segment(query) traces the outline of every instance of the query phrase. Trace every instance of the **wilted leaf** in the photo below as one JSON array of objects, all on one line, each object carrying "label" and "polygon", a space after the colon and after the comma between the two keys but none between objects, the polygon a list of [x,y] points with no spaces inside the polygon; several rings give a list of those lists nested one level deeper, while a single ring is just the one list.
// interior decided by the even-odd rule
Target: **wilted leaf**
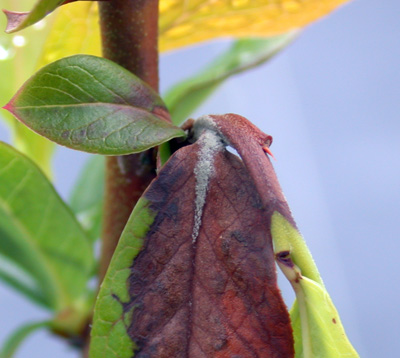
[{"label": "wilted leaf", "polygon": [[78,55],[57,61],[43,68],[26,83],[5,108],[34,131],[60,144],[76,149],[94,153],[117,155],[139,152],[158,145],[173,138],[185,135],[183,131],[167,122],[169,115],[160,97],[147,85],[127,70],[108,60],[94,56]]},{"label": "wilted leaf", "polygon": [[208,66],[193,77],[185,80],[171,88],[166,94],[164,98],[171,115],[173,123],[178,124],[187,119],[190,114],[224,82],[229,77],[257,66],[267,61],[297,37],[297,33],[293,33],[287,34],[267,39],[244,39],[238,40],[225,52],[214,60]]},{"label": "wilted leaf", "polygon": [[74,186],[70,199],[70,205],[79,220],[88,233],[93,242],[100,237],[101,232],[104,195],[105,175],[105,158],[102,156],[92,156],[87,162]]},{"label": "wilted leaf", "polygon": [[265,154],[273,139],[260,131],[243,117],[233,114],[205,116],[195,122],[195,131],[208,130],[217,132],[238,151],[256,187],[262,202],[266,209],[266,220],[270,226],[270,230],[278,263],[291,283],[296,294],[299,312],[295,306],[291,314],[294,329],[296,358],[333,357],[349,357],[354,358],[358,356],[345,334],[338,314],[324,286],[318,270],[306,245],[297,228],[270,161]]},{"label": "wilted leaf", "polygon": [[288,315],[276,284],[276,273],[268,223],[265,219],[266,211],[250,178],[241,161],[225,149],[219,137],[211,132],[204,132],[196,143],[178,150],[163,168],[137,205],[123,233],[100,292],[95,310],[90,357],[119,358],[136,356],[164,358],[177,357],[271,357],[293,357],[293,340]]},{"label": "wilted leaf", "polygon": [[[31,279],[35,286],[31,289],[40,294],[47,306],[56,311],[67,309],[73,311],[86,309],[85,304],[87,293],[87,286],[93,267],[94,262],[92,249],[84,232],[56,192],[40,170],[32,162],[9,146],[4,143],[0,143],[0,253]],[[23,283],[20,278],[16,277],[17,281]]]}]

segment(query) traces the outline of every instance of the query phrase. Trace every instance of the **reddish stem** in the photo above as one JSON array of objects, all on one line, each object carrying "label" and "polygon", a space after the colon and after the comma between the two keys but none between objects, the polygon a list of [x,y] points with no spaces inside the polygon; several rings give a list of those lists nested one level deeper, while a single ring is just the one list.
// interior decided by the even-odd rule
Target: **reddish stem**
[{"label": "reddish stem", "polygon": [[[100,23],[102,38],[103,53],[104,57],[109,59],[128,69],[158,91],[158,0],[114,0],[109,2],[99,2],[100,16]],[[154,149],[138,154],[115,157],[108,157],[106,161],[106,182],[102,245],[102,250],[100,262],[100,283],[106,272],[122,231],[134,206],[155,175],[156,162]]]}]

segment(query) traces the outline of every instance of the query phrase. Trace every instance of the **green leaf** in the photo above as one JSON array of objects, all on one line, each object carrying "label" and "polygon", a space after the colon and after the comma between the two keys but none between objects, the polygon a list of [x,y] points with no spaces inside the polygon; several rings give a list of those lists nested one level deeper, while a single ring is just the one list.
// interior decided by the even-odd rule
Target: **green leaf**
[{"label": "green leaf", "polygon": [[100,237],[101,231],[104,196],[105,172],[105,161],[103,156],[92,156],[83,169],[75,185],[70,198],[70,206],[85,229],[88,233],[92,241],[96,240]]},{"label": "green leaf", "polygon": [[39,321],[41,322],[36,322],[25,324],[19,328],[8,337],[2,348],[0,352],[0,358],[12,358],[20,346],[23,342],[29,335],[42,328],[46,328],[50,326],[50,321]]},{"label": "green leaf", "polygon": [[[0,280],[13,288],[18,291],[27,298],[31,301],[45,308],[50,309],[50,303],[43,294],[38,286],[34,280],[29,274],[25,272],[16,264],[3,255],[0,255]],[[4,233],[0,228],[0,238],[3,239]]]},{"label": "green leaf", "polygon": [[49,13],[55,10],[58,6],[62,4],[66,0],[39,0],[35,5],[32,11],[23,13],[3,10],[7,18],[7,22],[6,33],[10,33],[18,31],[23,29],[34,24],[42,19]]},{"label": "green leaf", "polygon": [[[63,202],[41,171],[27,158],[8,145],[0,142],[0,253],[27,275],[35,283],[34,292],[40,292],[48,307],[58,312],[71,310],[75,312],[87,309],[88,284],[94,263],[93,250],[85,233],[76,220],[72,213]],[[15,276],[18,283],[22,281]]]},{"label": "green leaf", "polygon": [[292,322],[295,345],[296,358],[314,358],[318,357],[331,358],[355,358],[359,357],[347,337],[338,313],[323,283],[316,266],[306,245],[298,230],[291,225],[280,213],[274,212],[271,221],[271,232],[274,244],[274,250],[278,265],[291,284],[296,294],[296,300],[290,313]]},{"label": "green leaf", "polygon": [[165,142],[173,138],[186,135],[183,131],[167,122],[169,115],[160,97],[147,85],[127,70],[106,59],[87,55],[77,55],[57,61],[45,67],[28,80],[5,108],[36,132],[60,144],[71,148],[99,154],[120,155],[140,152]]},{"label": "green leaf", "polygon": [[287,34],[266,39],[243,39],[235,41],[229,49],[217,58],[198,74],[172,87],[166,94],[164,99],[169,110],[174,123],[179,124],[188,118],[190,114],[210,96],[223,81],[234,75],[255,67],[267,61],[293,41],[297,36],[297,31]]}]

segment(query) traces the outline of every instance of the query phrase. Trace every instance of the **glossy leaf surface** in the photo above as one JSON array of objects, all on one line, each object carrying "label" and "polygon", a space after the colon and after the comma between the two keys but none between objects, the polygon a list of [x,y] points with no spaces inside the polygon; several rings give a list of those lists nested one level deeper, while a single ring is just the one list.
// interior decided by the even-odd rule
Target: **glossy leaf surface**
[{"label": "glossy leaf surface", "polygon": [[102,156],[92,156],[87,162],[80,175],[75,185],[69,201],[72,209],[83,226],[88,233],[92,241],[96,240],[100,237],[103,208],[105,177],[105,158]]},{"label": "glossy leaf surface", "polygon": [[[34,285],[30,290],[39,295],[47,306],[56,311],[67,309],[80,309],[84,306],[86,298],[88,281],[93,268],[93,253],[87,237],[77,221],[40,170],[32,162],[9,146],[0,142],[0,253],[4,257],[20,271],[30,278]],[[11,276],[24,287],[26,283],[16,276]]]},{"label": "glossy leaf surface", "polygon": [[276,284],[274,257],[264,209],[256,190],[241,161],[235,156],[226,151],[219,139],[213,133],[204,133],[196,143],[178,150],[163,168],[134,210],[123,234],[108,271],[96,304],[90,357],[124,357],[141,356],[162,358],[171,357],[228,357],[234,356],[293,357],[293,343],[288,315]]},{"label": "glossy leaf surface", "polygon": [[193,77],[187,79],[171,88],[166,94],[164,98],[171,115],[174,124],[179,124],[188,118],[191,113],[215,91],[217,87],[221,85],[223,81],[234,75],[257,66],[267,61],[282,49],[286,47],[297,35],[296,32],[267,39],[245,39],[237,40],[226,52],[219,56],[203,70]]},{"label": "glossy leaf surface", "polygon": [[11,112],[26,125],[38,133],[60,144],[71,148],[94,153],[117,155],[139,152],[158,145],[175,137],[184,136],[184,132],[166,121],[168,114],[162,101],[152,89],[128,71],[108,60],[94,56],[78,55],[57,61],[43,68],[26,83],[5,108]]}]

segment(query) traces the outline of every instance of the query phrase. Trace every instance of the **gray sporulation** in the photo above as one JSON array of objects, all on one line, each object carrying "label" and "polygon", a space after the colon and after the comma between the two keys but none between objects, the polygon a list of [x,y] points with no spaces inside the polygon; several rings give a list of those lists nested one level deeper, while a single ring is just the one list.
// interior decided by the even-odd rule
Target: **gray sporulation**
[{"label": "gray sporulation", "polygon": [[217,152],[221,151],[225,146],[216,129],[215,125],[210,117],[203,123],[199,123],[196,127],[197,121],[194,127],[195,137],[197,137],[200,148],[198,156],[198,160],[194,169],[194,173],[196,180],[195,195],[195,213],[192,238],[194,244],[198,236],[201,225],[203,210],[205,204],[208,187],[210,179],[215,171],[214,162],[214,158]]},{"label": "gray sporulation", "polygon": [[208,131],[214,132],[220,139],[224,144],[225,146],[229,146],[230,144],[229,142],[222,133],[219,127],[215,122],[211,116],[207,115],[200,117],[194,122],[193,128],[194,134],[196,139],[199,138],[202,133],[207,130]]}]

